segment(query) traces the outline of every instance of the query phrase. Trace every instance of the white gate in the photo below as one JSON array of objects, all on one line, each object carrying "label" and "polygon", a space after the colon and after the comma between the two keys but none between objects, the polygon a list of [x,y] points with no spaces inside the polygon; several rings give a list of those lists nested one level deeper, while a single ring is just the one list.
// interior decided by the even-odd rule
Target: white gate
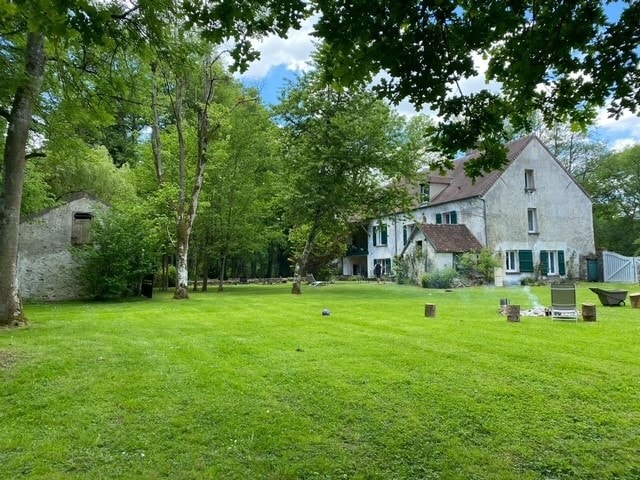
[{"label": "white gate", "polygon": [[636,257],[627,257],[613,252],[604,251],[603,256],[604,282],[635,283],[638,281],[637,266],[639,259]]}]

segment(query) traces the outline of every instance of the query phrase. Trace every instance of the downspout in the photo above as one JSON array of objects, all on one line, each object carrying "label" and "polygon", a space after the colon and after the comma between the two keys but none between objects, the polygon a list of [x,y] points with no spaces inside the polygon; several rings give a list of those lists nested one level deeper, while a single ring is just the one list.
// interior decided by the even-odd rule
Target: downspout
[{"label": "downspout", "polygon": [[485,248],[488,248],[488,238],[487,223],[487,219],[486,202],[485,198],[483,196],[479,198],[481,199],[483,203],[483,207],[484,237],[484,244]]},{"label": "downspout", "polygon": [[394,215],[394,257],[397,257],[398,253],[398,247],[397,249],[398,244],[397,239],[398,239],[397,220],[397,215],[398,214]]}]

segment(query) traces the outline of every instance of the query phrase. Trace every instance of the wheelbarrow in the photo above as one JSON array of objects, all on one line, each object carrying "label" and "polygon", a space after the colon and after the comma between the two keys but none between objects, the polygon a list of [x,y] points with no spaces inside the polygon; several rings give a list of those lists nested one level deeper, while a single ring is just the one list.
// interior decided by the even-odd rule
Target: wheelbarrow
[{"label": "wheelbarrow", "polygon": [[606,290],[594,287],[590,287],[590,290],[597,294],[603,306],[624,306],[628,291],[620,290]]}]

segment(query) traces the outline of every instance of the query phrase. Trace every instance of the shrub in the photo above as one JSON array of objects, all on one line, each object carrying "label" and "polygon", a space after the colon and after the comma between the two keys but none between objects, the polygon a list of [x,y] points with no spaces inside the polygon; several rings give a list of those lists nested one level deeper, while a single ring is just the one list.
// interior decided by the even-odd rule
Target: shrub
[{"label": "shrub", "polygon": [[395,256],[393,263],[393,272],[395,276],[396,283],[401,284],[408,283],[409,266],[406,258]]},{"label": "shrub", "polygon": [[478,253],[474,253],[468,252],[463,254],[460,258],[458,265],[458,271],[463,275],[467,277],[474,273],[481,273],[485,279],[490,280],[493,278],[493,274],[494,268],[500,266],[500,259],[493,254],[491,250],[484,248]]},{"label": "shrub", "polygon": [[451,268],[446,268],[444,269],[425,273],[422,277],[421,282],[423,288],[450,288],[457,276],[457,272]]},{"label": "shrub", "polygon": [[97,299],[116,298],[139,293],[143,277],[155,271],[160,237],[152,221],[144,216],[144,209],[139,207],[129,207],[128,209],[114,210],[99,217],[92,223],[92,238],[95,245],[73,251],[83,262],[81,276],[90,295]]}]

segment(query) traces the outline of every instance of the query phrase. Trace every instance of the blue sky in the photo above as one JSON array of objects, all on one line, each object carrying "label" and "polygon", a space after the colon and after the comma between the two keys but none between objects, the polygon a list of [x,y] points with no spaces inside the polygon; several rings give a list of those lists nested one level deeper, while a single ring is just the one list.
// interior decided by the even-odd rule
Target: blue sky
[{"label": "blue sky", "polygon": [[[261,93],[262,98],[268,103],[277,103],[279,92],[288,80],[294,81],[296,76],[310,68],[310,57],[314,49],[314,41],[310,34],[312,27],[313,19],[306,21],[301,30],[289,32],[289,38],[268,37],[254,44],[261,53],[261,58],[251,64],[246,72],[238,76],[245,85],[257,88]],[[640,117],[628,113],[618,120],[610,119],[604,108],[596,121],[595,130],[597,138],[606,142],[613,149],[620,149],[633,144],[640,143]],[[466,80],[462,85],[465,91],[472,91],[485,85],[482,76]],[[607,13],[613,18],[617,18],[624,4],[620,2],[613,2],[607,6]],[[397,107],[398,113],[411,116],[416,111],[407,103],[403,103]],[[478,56],[477,65],[479,71],[483,72],[483,60]]]}]

